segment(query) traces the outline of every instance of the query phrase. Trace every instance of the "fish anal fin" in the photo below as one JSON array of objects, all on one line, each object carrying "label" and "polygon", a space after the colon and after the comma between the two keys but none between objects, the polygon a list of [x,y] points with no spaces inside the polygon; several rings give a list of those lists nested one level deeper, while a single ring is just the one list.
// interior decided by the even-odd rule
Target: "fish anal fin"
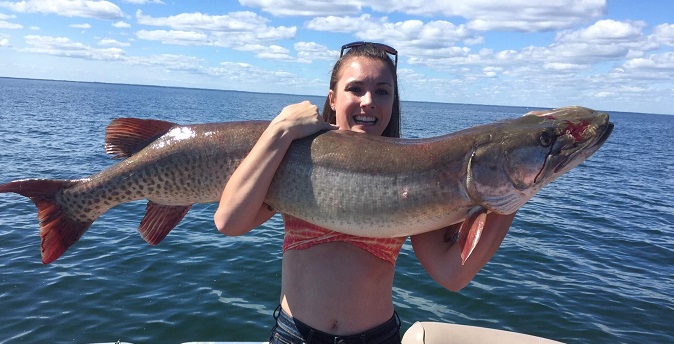
[{"label": "fish anal fin", "polygon": [[459,231],[460,234],[458,239],[461,250],[462,265],[463,266],[475,248],[480,239],[486,220],[487,210],[482,208],[477,208],[470,212],[468,218],[463,222]]},{"label": "fish anal fin", "polygon": [[161,136],[165,134],[178,124],[165,121],[150,119],[126,118],[116,118],[106,127],[105,144],[106,153],[110,154],[115,158],[126,158],[131,156],[141,150]]},{"label": "fish anal fin", "polygon": [[140,224],[138,229],[143,239],[151,245],[156,245],[161,242],[176,225],[180,222],[190,209],[192,205],[177,205],[179,206],[163,205],[149,201],[147,205],[147,210],[145,215]]},{"label": "fish anal fin", "polygon": [[31,199],[38,209],[38,218],[40,222],[41,252],[42,262],[47,265],[60,257],[63,253],[79,239],[90,226],[93,221],[82,222],[66,214],[56,200],[57,193],[77,183],[77,181],[63,180],[32,179],[30,180],[20,180],[0,185],[0,193],[11,192],[22,195]]}]

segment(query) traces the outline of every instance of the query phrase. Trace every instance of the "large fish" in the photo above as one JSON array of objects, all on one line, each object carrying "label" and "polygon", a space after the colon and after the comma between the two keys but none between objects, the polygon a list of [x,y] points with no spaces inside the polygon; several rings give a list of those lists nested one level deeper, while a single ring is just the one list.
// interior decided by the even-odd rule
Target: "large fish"
[{"label": "large fish", "polygon": [[[464,263],[477,242],[488,211],[504,214],[513,213],[545,185],[581,163],[601,147],[614,128],[607,114],[580,107],[568,107],[467,129],[443,136],[421,139],[398,139],[359,134],[348,131],[327,131],[293,142],[276,174],[266,197],[266,202],[275,209],[332,230],[367,237],[401,237],[452,226],[452,232],[445,239],[462,245]],[[106,152],[124,160],[92,176],[76,180],[29,179],[13,181],[0,186],[0,193],[13,192],[30,198],[37,205],[40,228],[42,260],[45,265],[55,260],[74,244],[97,218],[115,205],[139,199],[148,199],[146,214],[139,227],[142,237],[151,244],[157,244],[178,224],[194,203],[217,202],[230,176],[269,123],[256,121],[187,125],[147,119],[121,118],[112,121],[106,130]]]}]

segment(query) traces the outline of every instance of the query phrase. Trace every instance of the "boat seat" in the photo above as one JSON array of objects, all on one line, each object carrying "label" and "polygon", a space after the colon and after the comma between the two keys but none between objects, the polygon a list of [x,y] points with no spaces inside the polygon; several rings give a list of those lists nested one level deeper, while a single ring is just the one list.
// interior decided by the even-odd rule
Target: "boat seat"
[{"label": "boat seat", "polygon": [[405,333],[402,339],[402,344],[505,344],[545,344],[562,343],[557,341],[525,334],[508,331],[472,326],[453,324],[434,322],[415,322]]}]

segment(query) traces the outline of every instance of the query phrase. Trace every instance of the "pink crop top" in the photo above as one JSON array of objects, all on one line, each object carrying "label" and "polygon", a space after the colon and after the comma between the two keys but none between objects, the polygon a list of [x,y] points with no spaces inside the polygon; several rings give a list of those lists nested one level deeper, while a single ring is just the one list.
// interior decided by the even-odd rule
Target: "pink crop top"
[{"label": "pink crop top", "polygon": [[297,218],[284,214],[285,232],[283,247],[283,252],[290,250],[297,250],[306,249],[318,244],[332,242],[345,242],[365,250],[375,256],[389,262],[394,265],[406,237],[388,238],[369,238],[350,235],[329,230],[312,224]]}]

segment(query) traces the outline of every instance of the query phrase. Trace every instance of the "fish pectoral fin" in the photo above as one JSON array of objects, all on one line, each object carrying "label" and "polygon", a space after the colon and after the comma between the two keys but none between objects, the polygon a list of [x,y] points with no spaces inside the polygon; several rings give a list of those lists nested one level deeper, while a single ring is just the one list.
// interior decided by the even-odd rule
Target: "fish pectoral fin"
[{"label": "fish pectoral fin", "polygon": [[468,217],[463,222],[459,231],[459,236],[458,240],[461,250],[462,265],[463,266],[475,248],[481,236],[486,221],[487,209],[481,208],[475,208],[469,212]]},{"label": "fish pectoral fin", "polygon": [[192,205],[185,205],[173,206],[160,204],[149,201],[146,208],[146,213],[140,224],[138,230],[145,241],[154,246],[161,242],[176,225],[180,222],[190,209]]},{"label": "fish pectoral fin", "polygon": [[126,158],[131,156],[138,152],[177,125],[171,122],[149,119],[127,118],[116,118],[106,127],[105,144],[106,153],[113,155],[113,158]]}]

